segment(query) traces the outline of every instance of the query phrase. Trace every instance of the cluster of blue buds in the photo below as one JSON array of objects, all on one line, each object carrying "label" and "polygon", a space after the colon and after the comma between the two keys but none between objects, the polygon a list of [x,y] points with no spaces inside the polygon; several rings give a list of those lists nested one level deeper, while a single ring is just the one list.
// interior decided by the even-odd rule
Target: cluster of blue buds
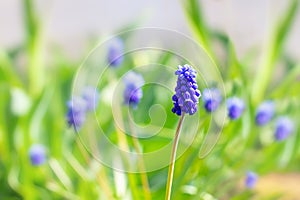
[{"label": "cluster of blue buds", "polygon": [[294,125],[292,120],[290,118],[283,116],[285,117],[280,117],[277,119],[275,133],[275,138],[277,141],[281,141],[285,139],[292,133],[294,129]]},{"label": "cluster of blue buds", "polygon": [[90,86],[88,86],[83,90],[82,95],[83,96],[77,97],[72,97],[72,98],[67,104],[68,109],[66,119],[67,117],[67,122],[69,126],[73,126],[76,131],[78,131],[83,124],[85,120],[87,111],[91,111],[95,110],[98,104],[99,98],[99,94],[96,88],[94,88]]},{"label": "cluster of blue buds", "polygon": [[258,126],[262,126],[267,124],[273,117],[274,115],[274,111],[275,109],[274,102],[269,100],[268,101],[264,101],[264,102],[260,104],[256,111],[256,114],[255,121]]},{"label": "cluster of blue buds", "polygon": [[110,43],[108,48],[107,59],[108,63],[113,67],[117,67],[121,65],[123,61],[124,48],[124,44],[122,39],[120,38],[114,38]]},{"label": "cluster of blue buds", "polygon": [[185,64],[184,66],[178,66],[178,70],[174,73],[178,76],[177,81],[177,85],[175,89],[175,93],[172,98],[174,106],[172,109],[172,112],[180,116],[183,112],[192,115],[196,112],[197,112],[198,106],[198,99],[200,98],[201,94],[199,90],[198,91],[198,86],[196,82],[196,76],[197,72],[189,65]]},{"label": "cluster of blue buds", "polygon": [[68,109],[67,114],[67,121],[69,125],[70,126],[72,126],[76,129],[74,130],[79,130],[83,123],[84,123],[86,116],[87,105],[85,101],[80,97],[73,97],[67,104]]},{"label": "cluster of blue buds", "polygon": [[230,119],[235,120],[239,118],[242,114],[243,113],[245,108],[245,104],[243,100],[237,97],[232,97],[227,99],[227,103],[228,115]]},{"label": "cluster of blue buds", "polygon": [[43,164],[44,162],[45,164],[46,158],[46,150],[44,146],[40,144],[35,144],[31,146],[29,150],[29,157],[32,165],[34,166],[38,166]]},{"label": "cluster of blue buds", "polygon": [[211,88],[209,89],[204,89],[203,91],[203,95],[202,99],[204,103],[204,107],[207,112],[211,112],[216,111],[222,101],[222,96],[220,90],[217,88]]},{"label": "cluster of blue buds", "polygon": [[124,104],[126,105],[130,105],[134,108],[136,108],[141,99],[143,95],[143,92],[141,88],[144,84],[144,80],[142,75],[135,72],[129,72],[124,76],[123,80],[125,87],[124,93],[123,94],[124,100]]},{"label": "cluster of blue buds", "polygon": [[250,189],[252,189],[256,184],[258,177],[259,176],[255,173],[250,171],[248,173],[247,171],[245,182],[245,186]]}]

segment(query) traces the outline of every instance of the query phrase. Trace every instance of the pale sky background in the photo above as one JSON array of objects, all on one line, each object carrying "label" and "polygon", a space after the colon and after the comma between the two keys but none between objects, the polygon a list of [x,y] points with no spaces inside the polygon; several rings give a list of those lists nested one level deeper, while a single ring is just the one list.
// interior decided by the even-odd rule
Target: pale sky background
[{"label": "pale sky background", "polygon": [[[90,36],[105,35],[113,34],[119,28],[134,21],[142,21],[139,26],[152,26],[171,29],[191,35],[179,0],[153,0],[149,1],[133,0],[112,0],[108,1],[100,0],[37,0],[38,9],[44,22],[46,38],[49,44],[58,44],[64,48],[69,55],[74,56],[80,55],[86,50],[84,48]],[[276,19],[278,19],[287,5],[288,0],[202,0],[203,10],[209,26],[227,33],[234,42],[240,57],[249,48],[262,45],[268,36],[268,32],[273,25]],[[22,16],[22,9],[21,0],[0,0],[0,49],[10,48],[21,44],[24,39],[24,28]],[[289,36],[287,47],[287,51],[300,62],[300,15],[298,11],[297,19]]]}]

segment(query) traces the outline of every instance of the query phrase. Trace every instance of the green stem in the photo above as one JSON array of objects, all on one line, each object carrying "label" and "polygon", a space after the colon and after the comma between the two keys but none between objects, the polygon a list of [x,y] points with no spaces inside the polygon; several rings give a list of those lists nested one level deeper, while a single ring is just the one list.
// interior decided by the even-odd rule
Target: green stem
[{"label": "green stem", "polygon": [[43,58],[42,56],[43,54],[43,47],[42,36],[40,28],[40,23],[38,23],[38,18],[35,14],[34,6],[32,0],[25,0],[23,5],[24,7],[24,16],[26,28],[27,36],[28,63],[29,79],[29,90],[32,95],[38,95],[40,92],[43,86],[44,81],[43,66],[42,62]]},{"label": "green stem", "polygon": [[0,50],[0,76],[1,82],[4,81],[5,81],[11,85],[12,86],[22,87],[22,83],[12,64],[12,61],[8,54],[1,49]]},{"label": "green stem", "polygon": [[183,121],[184,119],[184,113],[183,113],[178,123],[178,125],[176,131],[173,145],[171,155],[170,162],[171,162],[169,166],[168,175],[166,190],[166,193],[165,200],[170,200],[171,196],[172,185],[174,173],[175,162],[176,158],[176,154],[178,146],[180,135],[181,130]]},{"label": "green stem", "polygon": [[19,122],[24,132],[24,143],[22,148],[20,154],[22,154],[22,173],[23,177],[22,190],[22,195],[24,195],[25,199],[34,199],[36,198],[35,194],[36,195],[35,191],[33,187],[33,172],[31,164],[28,159],[28,153],[30,148],[31,140],[28,123],[27,117],[22,117]]},{"label": "green stem", "polygon": [[[138,167],[140,171],[140,173],[142,184],[143,187],[145,200],[151,200],[151,192],[148,181],[148,177],[146,173],[146,169],[145,164],[142,156],[139,160],[138,158]],[[129,113],[128,114],[129,126],[131,134],[132,134],[132,139],[133,145],[135,149],[136,153],[137,152],[140,156],[142,152],[139,145],[138,139],[136,138],[137,136],[132,125],[130,118]]]},{"label": "green stem", "polygon": [[[115,125],[116,130],[117,134],[118,142],[119,146],[127,152],[129,152],[129,148],[128,144],[127,139],[123,132]],[[128,172],[127,174],[128,176],[129,186],[132,193],[132,199],[139,199],[138,196],[139,198],[138,192],[135,190],[136,184],[137,186],[135,174]],[[125,168],[130,167],[129,160],[129,158],[124,154],[120,155],[122,156],[124,163],[124,165],[127,167]],[[125,127],[124,126],[123,124],[119,126],[121,126],[121,127]],[[122,128],[123,130],[125,129],[123,128]]]},{"label": "green stem", "polygon": [[97,175],[97,180],[100,186],[107,197],[108,199],[112,199],[114,198],[113,191],[112,191],[110,186],[109,185],[109,180],[107,176],[107,172],[106,174],[104,167],[102,167]]},{"label": "green stem", "polygon": [[184,0],[182,1],[183,5],[183,8],[189,24],[195,36],[198,41],[202,46],[204,50],[214,62],[217,62],[216,57],[212,50],[211,45],[210,31],[205,22],[204,17],[202,14],[203,13],[201,7],[201,6],[198,1],[199,0]]}]

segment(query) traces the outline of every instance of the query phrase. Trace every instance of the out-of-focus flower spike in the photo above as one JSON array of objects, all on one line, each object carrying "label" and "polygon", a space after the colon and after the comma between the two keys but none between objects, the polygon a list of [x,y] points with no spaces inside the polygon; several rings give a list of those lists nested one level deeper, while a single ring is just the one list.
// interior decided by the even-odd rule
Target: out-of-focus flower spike
[{"label": "out-of-focus flower spike", "polygon": [[239,118],[242,114],[243,113],[245,108],[245,104],[243,100],[237,97],[232,97],[228,99],[227,98],[227,103],[228,115],[230,119],[235,120]]},{"label": "out-of-focus flower spike", "polygon": [[123,59],[124,49],[124,43],[122,39],[120,38],[114,38],[110,43],[108,47],[107,59],[109,64],[113,67],[117,67],[122,64],[124,57]]}]

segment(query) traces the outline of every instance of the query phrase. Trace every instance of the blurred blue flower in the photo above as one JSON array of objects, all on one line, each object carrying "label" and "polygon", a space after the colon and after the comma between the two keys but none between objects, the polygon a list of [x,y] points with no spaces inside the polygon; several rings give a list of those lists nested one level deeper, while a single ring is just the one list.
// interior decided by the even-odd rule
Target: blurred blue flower
[{"label": "blurred blue flower", "polygon": [[67,104],[68,107],[67,116],[66,116],[69,126],[72,126],[76,129],[74,130],[79,130],[83,123],[84,123],[86,116],[87,104],[85,100],[80,97],[73,97]]},{"label": "blurred blue flower", "polygon": [[245,182],[245,186],[250,189],[252,189],[255,185],[257,181],[258,177],[256,173],[249,171],[251,172],[247,172]]},{"label": "blurred blue flower", "polygon": [[120,65],[123,61],[124,45],[123,40],[120,38],[114,38],[110,43],[108,49],[107,59],[109,64],[114,67],[116,67]]},{"label": "blurred blue flower", "polygon": [[40,144],[35,144],[31,146],[29,150],[29,154],[30,160],[32,165],[37,166],[43,164],[46,160],[46,151],[44,146]]},{"label": "blurred blue flower", "polygon": [[243,100],[237,97],[230,97],[232,98],[228,98],[227,101],[228,116],[233,120],[238,119],[242,114],[245,108],[245,105]]},{"label": "blurred blue flower", "polygon": [[129,72],[124,76],[123,80],[125,87],[124,93],[123,94],[124,98],[124,102],[126,105],[130,105],[136,108],[141,99],[143,95],[143,92],[141,88],[144,84],[144,80],[142,75],[135,72]]},{"label": "blurred blue flower", "polygon": [[256,114],[255,121],[257,125],[262,126],[266,124],[271,120],[274,115],[274,108],[275,110],[274,102],[269,100],[267,101],[265,101],[261,104],[260,105],[256,111]]},{"label": "blurred blue flower", "polygon": [[84,88],[82,95],[82,97],[86,102],[86,107],[87,111],[92,111],[96,109],[98,105],[99,97],[100,96],[98,91],[96,90],[98,89],[91,86],[86,86],[88,87]]},{"label": "blurred blue flower", "polygon": [[174,106],[172,109],[172,112],[180,116],[182,112],[191,114],[192,116],[196,111],[197,113],[198,105],[198,99],[200,98],[201,94],[199,90],[198,91],[198,86],[196,82],[196,76],[197,72],[189,65],[185,64],[187,65],[182,66],[178,65],[178,69],[175,73],[178,77],[177,81],[177,85],[175,89],[175,94],[172,98]]},{"label": "blurred blue flower", "polygon": [[276,123],[275,138],[277,141],[281,141],[285,139],[292,133],[294,129],[294,125],[291,119],[287,117],[279,117]]},{"label": "blurred blue flower", "polygon": [[219,106],[222,100],[222,96],[220,90],[217,88],[208,88],[203,90],[203,95],[202,99],[204,103],[204,108],[205,108],[207,112],[212,112],[216,110]]}]

